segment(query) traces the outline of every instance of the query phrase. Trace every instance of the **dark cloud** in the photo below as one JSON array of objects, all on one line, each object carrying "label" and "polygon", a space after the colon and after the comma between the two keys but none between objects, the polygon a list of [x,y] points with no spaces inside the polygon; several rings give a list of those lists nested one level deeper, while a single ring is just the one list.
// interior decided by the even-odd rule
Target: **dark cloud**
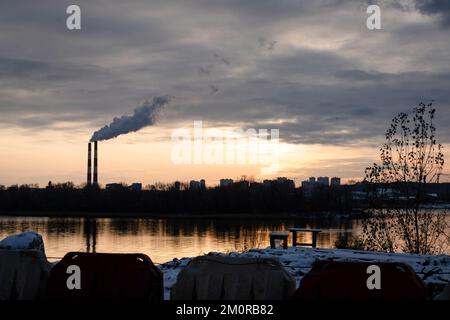
[{"label": "dark cloud", "polygon": [[340,78],[346,79],[357,80],[380,80],[385,79],[390,76],[389,75],[378,72],[369,72],[362,70],[341,70],[337,72],[336,71],[336,76]]},{"label": "dark cloud", "polygon": [[20,59],[0,57],[0,80],[20,79],[20,81],[35,80],[61,81],[74,80],[91,77],[99,75],[106,75],[107,71],[98,66],[90,65],[69,64],[71,63],[62,64],[52,63],[44,61]]},{"label": "dark cloud", "polygon": [[128,114],[145,99],[165,93],[176,96],[161,119],[161,125],[173,126],[192,120],[204,120],[209,126],[222,125],[269,128],[279,127],[282,140],[294,143],[350,144],[374,143],[381,138],[392,117],[399,111],[407,111],[421,101],[435,99],[438,110],[438,128],[444,137],[450,137],[450,96],[448,89],[450,82],[450,56],[449,29],[432,22],[414,20],[415,8],[422,13],[448,19],[448,8],[445,1],[417,1],[411,10],[400,1],[377,1],[383,9],[383,31],[369,32],[365,26],[367,1],[322,0],[312,1],[280,0],[225,0],[221,1],[195,0],[176,1],[170,0],[133,0],[125,2],[116,0],[78,1],[82,11],[82,31],[73,33],[65,29],[65,8],[72,2],[56,0],[29,1],[21,0],[5,0],[0,3],[0,122],[3,127],[14,126],[31,129],[46,127],[60,130],[62,123],[70,123],[86,131],[86,135],[118,114]]},{"label": "dark cloud", "polygon": [[445,26],[450,26],[450,1],[444,0],[416,0],[416,7],[421,13],[429,15],[439,15],[442,19]]}]

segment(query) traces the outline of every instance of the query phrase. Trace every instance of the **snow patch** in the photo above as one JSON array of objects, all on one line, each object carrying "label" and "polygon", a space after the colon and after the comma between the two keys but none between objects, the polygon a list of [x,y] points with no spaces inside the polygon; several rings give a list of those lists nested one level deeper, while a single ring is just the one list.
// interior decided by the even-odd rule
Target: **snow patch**
[{"label": "snow patch", "polygon": [[44,243],[41,235],[32,231],[28,231],[30,232],[25,232],[9,236],[0,241],[0,249],[13,250],[36,250],[40,252],[45,255]]},{"label": "snow patch", "polygon": [[[232,252],[227,254],[218,252],[211,252],[206,255],[221,256],[244,257],[261,257],[278,259],[280,262],[294,278],[298,287],[302,278],[311,268],[313,263],[317,260],[351,261],[372,262],[399,262],[408,264],[427,285],[436,285],[441,287],[450,282],[450,256],[446,255],[436,255],[438,256],[391,253],[372,252],[346,249],[325,249],[298,247],[293,247],[286,249],[253,249],[243,252]],[[193,259],[191,258],[177,259],[158,265],[164,275],[165,297],[166,300],[170,298],[170,290],[175,283],[179,272]]]}]

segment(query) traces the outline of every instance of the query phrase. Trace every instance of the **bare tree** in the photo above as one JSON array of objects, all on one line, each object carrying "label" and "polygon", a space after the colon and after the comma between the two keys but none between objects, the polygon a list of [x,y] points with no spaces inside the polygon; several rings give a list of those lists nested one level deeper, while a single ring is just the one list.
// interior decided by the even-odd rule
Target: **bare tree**
[{"label": "bare tree", "polygon": [[438,182],[444,165],[443,146],[436,141],[436,129],[433,122],[436,113],[431,102],[427,105],[421,103],[409,113],[401,113],[394,117],[385,135],[386,141],[380,149],[380,164],[375,163],[366,169],[365,183],[368,191],[369,207],[368,211],[369,217],[363,221],[363,242],[366,249],[391,252],[400,251],[421,254],[433,254],[442,253],[449,244],[448,228],[445,213],[423,207],[426,196],[427,184]]}]

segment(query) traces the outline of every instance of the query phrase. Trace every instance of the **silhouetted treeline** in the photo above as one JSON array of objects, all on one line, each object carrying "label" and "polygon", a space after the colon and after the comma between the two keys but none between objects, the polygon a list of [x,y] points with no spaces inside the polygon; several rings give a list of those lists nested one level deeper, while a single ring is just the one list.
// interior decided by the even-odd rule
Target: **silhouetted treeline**
[{"label": "silhouetted treeline", "polygon": [[[361,183],[331,187],[325,186],[318,186],[312,189],[296,188],[287,184],[280,184],[274,183],[268,186],[260,183],[253,183],[246,181],[241,181],[225,187],[190,189],[188,184],[182,183],[178,185],[158,183],[143,190],[134,190],[124,185],[118,184],[113,188],[103,189],[96,187],[77,187],[72,183],[50,184],[45,188],[40,188],[36,185],[28,185],[4,187],[0,185],[0,212],[44,211],[53,212],[67,212],[156,213],[200,213],[211,214],[242,213],[293,213],[316,212],[332,212],[347,213],[358,208],[367,208],[367,186]],[[450,202],[450,183],[427,185],[426,199],[428,203]],[[398,188],[394,184],[371,186],[379,190],[404,190],[414,188],[414,184],[409,184],[408,188]]]},{"label": "silhouetted treeline", "polygon": [[307,193],[301,188],[287,188],[283,186],[274,185],[268,187],[255,184],[243,185],[238,183],[232,186],[211,188],[204,188],[195,190],[166,188],[161,189],[151,188],[144,190],[133,190],[125,187],[108,189],[102,189],[95,187],[76,188],[72,183],[66,183],[44,188],[36,188],[36,186],[13,186],[6,188],[0,188],[0,212],[20,211],[80,212],[164,213],[203,213],[207,214],[246,213],[291,213],[314,212],[350,212],[352,208],[352,201],[351,188],[347,186],[315,188]]}]

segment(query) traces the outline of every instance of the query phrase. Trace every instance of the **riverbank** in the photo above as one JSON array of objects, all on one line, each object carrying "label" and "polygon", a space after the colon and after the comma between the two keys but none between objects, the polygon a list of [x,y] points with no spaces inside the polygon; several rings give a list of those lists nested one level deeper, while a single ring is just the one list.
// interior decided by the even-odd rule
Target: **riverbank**
[{"label": "riverbank", "polygon": [[[124,212],[98,211],[94,212],[90,211],[41,211],[31,210],[9,211],[0,211],[0,217],[44,217],[67,218],[142,218],[165,219],[232,219],[253,219],[257,218],[272,219],[288,219],[303,218],[312,219],[316,218],[325,219],[363,219],[367,216],[365,209],[354,208],[351,212],[325,211],[295,212],[278,212],[274,213],[246,212],[239,213],[215,212],[175,212],[171,213],[163,212]],[[431,210],[450,210],[450,204],[436,204],[432,205],[423,205],[421,208]]]},{"label": "riverbank", "polygon": [[[313,263],[318,259],[322,260],[345,261],[384,262],[398,262],[405,263],[411,266],[417,275],[424,281],[431,292],[436,296],[450,280],[450,256],[446,255],[431,256],[427,255],[397,254],[341,249],[327,249],[296,247],[292,247],[287,249],[251,249],[247,251],[226,253],[214,252],[208,253],[208,255],[221,256],[274,258],[278,260],[295,279],[298,287],[303,276],[310,270]],[[164,275],[164,281],[165,299],[169,299],[170,295],[170,290],[175,283],[179,272],[188,265],[192,258],[173,259],[174,260],[158,265]]]},{"label": "riverbank", "polygon": [[276,213],[264,213],[266,214],[254,213],[193,213],[189,212],[181,213],[158,213],[150,212],[146,213],[126,212],[88,212],[56,211],[22,211],[0,212],[0,217],[45,217],[68,218],[142,218],[165,219],[224,219],[253,219],[257,218],[272,219],[285,219],[308,218],[333,219],[338,218],[359,219],[364,217],[364,212],[361,210],[356,210],[350,213],[332,212],[308,212],[288,213],[284,212]]}]

